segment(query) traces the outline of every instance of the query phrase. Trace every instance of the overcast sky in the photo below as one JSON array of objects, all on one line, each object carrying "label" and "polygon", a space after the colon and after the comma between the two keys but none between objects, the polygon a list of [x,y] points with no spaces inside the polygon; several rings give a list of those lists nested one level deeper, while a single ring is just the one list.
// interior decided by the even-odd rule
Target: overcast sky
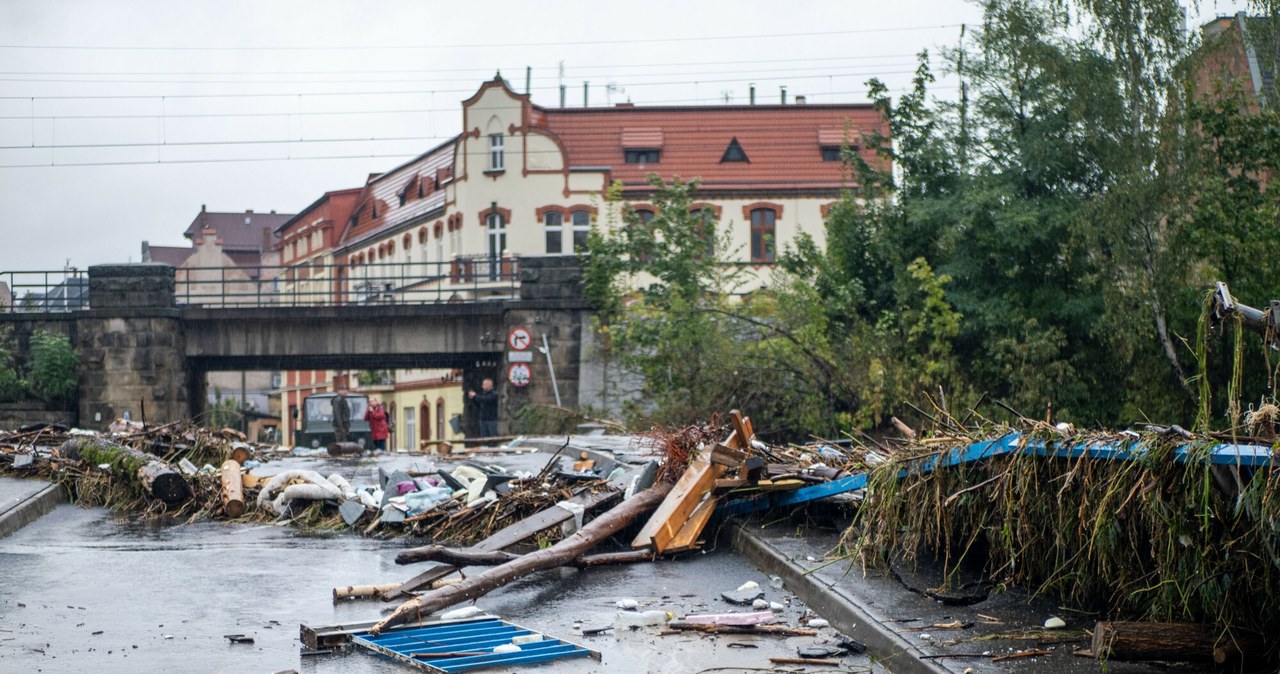
[{"label": "overcast sky", "polygon": [[[780,86],[815,103],[865,101],[865,80],[878,76],[896,91],[908,84],[916,51],[957,43],[961,24],[979,20],[977,5],[961,0],[897,0],[890,2],[739,0],[735,2],[506,2],[202,0],[0,0],[0,271],[50,270],[140,259],[140,244],[186,245],[181,233],[204,203],[213,211],[297,212],[327,190],[361,186],[367,174],[388,169],[460,131],[460,104],[499,69],[518,91],[524,91],[526,66],[532,67],[532,100],[542,106],[558,106],[560,84],[566,85],[569,106],[583,105],[583,81],[590,81],[589,105],[745,103],[754,81],[759,102],[778,102]],[[1240,2],[1204,2],[1188,24],[1238,9]],[[956,83],[943,78],[937,89],[944,96]]]}]

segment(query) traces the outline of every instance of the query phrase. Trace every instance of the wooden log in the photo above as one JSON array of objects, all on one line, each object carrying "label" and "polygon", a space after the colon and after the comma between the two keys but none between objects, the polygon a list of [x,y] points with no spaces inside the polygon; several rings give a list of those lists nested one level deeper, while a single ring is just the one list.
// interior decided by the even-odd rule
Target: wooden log
[{"label": "wooden log", "polygon": [[[468,549],[455,549],[437,545],[432,545],[413,549],[399,554],[396,559],[397,564],[424,562],[438,562],[458,567],[477,566],[494,566],[511,562],[522,556],[504,551],[479,551]],[[581,556],[567,561],[564,565],[581,568],[629,563],[653,560],[654,556],[648,550],[642,550]]]},{"label": "wooden log", "polygon": [[466,549],[457,549],[439,545],[430,545],[404,551],[398,554],[395,559],[395,563],[401,565],[425,562],[437,562],[459,567],[472,566],[491,566],[506,563],[518,558],[518,555],[498,550],[492,551],[485,551]]},{"label": "wooden log", "polygon": [[1096,623],[1091,650],[1098,659],[1142,661],[1146,660],[1213,661],[1222,664],[1255,657],[1259,654],[1260,646],[1255,638],[1226,635],[1210,625],[1187,623],[1125,622],[1112,621]]},{"label": "wooden log", "polygon": [[[490,551],[501,550],[521,542],[552,526],[556,526],[575,517],[569,510],[556,506],[552,506],[500,530],[469,549],[475,551]],[[384,594],[384,599],[389,601],[406,596],[410,593],[429,586],[435,581],[457,571],[458,567],[450,565],[440,565],[423,572],[402,584],[396,590]],[[609,504],[621,498],[621,492],[612,492],[586,493],[570,498],[569,502],[581,505],[587,513]]]},{"label": "wooden log", "polygon": [[349,456],[362,454],[364,450],[358,443],[352,442],[335,442],[327,444],[327,450],[330,456]]},{"label": "wooden log", "polygon": [[99,438],[92,438],[82,442],[64,444],[60,450],[66,456],[78,459],[90,465],[107,465],[116,477],[130,482],[171,507],[179,505],[192,497],[191,485],[183,475],[153,455]]},{"label": "wooden log", "polygon": [[235,444],[231,446],[228,458],[242,465],[251,458],[251,454],[248,448],[242,444]]},{"label": "wooden log", "polygon": [[742,626],[691,623],[681,620],[674,620],[667,623],[667,629],[682,631],[696,631],[708,633],[731,634],[753,634],[787,636],[813,636],[817,635],[817,630],[805,628],[793,628],[782,625],[772,625],[764,624],[760,625]]},{"label": "wooden log", "polygon": [[336,587],[332,590],[334,600],[377,597],[383,593],[398,587],[399,583],[389,583],[391,584],[373,585],[367,585]]},{"label": "wooden log", "polygon": [[245,514],[245,505],[241,475],[241,466],[237,461],[229,459],[222,464],[220,469],[222,490],[223,510],[228,517],[239,518]]},{"label": "wooden log", "polygon": [[672,488],[670,483],[659,483],[597,517],[570,536],[550,547],[532,552],[512,561],[489,569],[453,585],[428,592],[420,597],[404,602],[390,615],[372,628],[371,632],[376,635],[386,628],[406,622],[417,616],[424,615],[485,594],[512,581],[537,571],[556,567],[581,556],[605,539],[627,526],[636,518],[655,508]]}]

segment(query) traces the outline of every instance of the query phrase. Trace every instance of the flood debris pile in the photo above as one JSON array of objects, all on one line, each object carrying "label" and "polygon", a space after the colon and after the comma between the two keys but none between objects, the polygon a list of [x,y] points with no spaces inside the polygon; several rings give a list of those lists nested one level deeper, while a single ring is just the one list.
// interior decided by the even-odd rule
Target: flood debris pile
[{"label": "flood debris pile", "polygon": [[[358,593],[391,599],[411,597],[369,630],[374,635],[400,624],[416,620],[480,596],[530,573],[560,566],[588,567],[604,564],[632,563],[696,549],[703,544],[702,534],[722,502],[735,502],[763,492],[800,490],[806,486],[842,477],[844,472],[820,463],[821,451],[772,448],[756,439],[749,420],[736,411],[729,415],[730,426],[691,426],[674,430],[656,429],[647,436],[660,457],[631,479],[624,498],[604,491],[587,500],[563,502],[498,532],[468,549],[455,549],[434,545],[407,550],[396,556],[399,564],[433,562],[437,565],[391,591],[369,589]],[[521,555],[505,550],[548,528],[573,518],[572,533],[552,545]],[[631,541],[629,551],[595,553],[596,549],[634,523],[643,525]],[[467,566],[489,566],[485,571],[445,585],[433,584]],[[620,502],[586,520],[588,514],[620,498]],[[409,594],[429,587],[419,597]],[[341,594],[354,595],[348,587]]]},{"label": "flood debris pile", "polygon": [[866,497],[843,539],[843,552],[868,564],[910,563],[926,552],[940,558],[946,579],[962,577],[961,566],[978,564],[991,586],[1011,585],[1028,588],[1084,612],[1141,624],[1098,623],[1092,650],[1097,657],[1182,660],[1190,653],[1222,663],[1273,658],[1280,643],[1280,477],[1272,466],[1274,435],[1259,426],[1260,438],[1191,433],[1176,426],[1115,433],[1078,431],[1069,426],[1030,422],[1018,429],[991,425],[967,429],[952,421],[934,431],[938,438],[886,441],[869,448],[888,459],[868,472]]},{"label": "flood debris pile", "polygon": [[73,502],[86,507],[105,507],[151,516],[205,517],[224,516],[225,503],[220,466],[234,462],[237,476],[243,468],[257,466],[269,456],[268,446],[246,442],[244,435],[233,429],[210,429],[183,422],[147,428],[141,424],[118,419],[105,434],[48,425],[12,432],[0,432],[0,473],[46,479],[62,485]]},{"label": "flood debris pile", "polygon": [[[515,476],[493,466],[474,464],[426,473],[379,472],[375,485],[354,484],[339,472],[325,476],[313,470],[271,470],[262,466],[280,455],[279,447],[246,442],[243,435],[232,429],[208,429],[185,423],[149,428],[121,419],[105,434],[50,427],[0,435],[0,472],[60,482],[74,503],[87,507],[105,507],[146,517],[173,517],[190,520],[287,521],[310,529],[352,529],[364,535],[378,537],[420,536],[444,543],[469,543],[576,494],[605,490],[605,481],[585,474],[567,478],[552,470],[540,476]],[[554,541],[555,531],[545,532],[542,542]]]}]

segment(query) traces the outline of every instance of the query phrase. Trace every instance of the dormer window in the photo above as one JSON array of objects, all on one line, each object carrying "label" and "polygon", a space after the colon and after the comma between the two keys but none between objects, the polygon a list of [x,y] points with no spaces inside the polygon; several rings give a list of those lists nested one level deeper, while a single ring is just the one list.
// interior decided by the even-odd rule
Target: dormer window
[{"label": "dormer window", "polygon": [[733,137],[721,158],[721,163],[734,162],[749,162],[748,158],[737,138]]},{"label": "dormer window", "polygon": [[836,162],[841,161],[841,147],[821,147],[822,160],[825,162]]},{"label": "dormer window", "polygon": [[660,158],[660,150],[656,148],[647,148],[645,149],[628,149],[624,150],[624,155],[625,163],[630,164],[637,164],[658,163]]}]

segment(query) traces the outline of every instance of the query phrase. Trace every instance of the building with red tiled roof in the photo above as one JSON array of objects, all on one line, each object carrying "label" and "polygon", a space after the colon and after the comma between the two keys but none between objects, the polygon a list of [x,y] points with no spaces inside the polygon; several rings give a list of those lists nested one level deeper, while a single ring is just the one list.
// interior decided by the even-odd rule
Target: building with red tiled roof
[{"label": "building with red tiled roof", "polygon": [[189,247],[171,246],[152,246],[146,241],[142,242],[142,261],[162,263],[180,267],[196,254],[201,243],[217,241],[219,252],[214,258],[225,256],[229,264],[242,267],[250,277],[257,279],[261,274],[261,267],[275,265],[277,260],[275,256],[276,229],[292,218],[292,214],[279,214],[273,211],[264,215],[250,210],[242,212],[209,212],[203,204],[201,210],[193,219],[182,235],[193,243]]},{"label": "building with red tiled roof", "polygon": [[[362,189],[327,194],[282,228],[279,249],[287,266],[284,292],[313,287],[316,269],[333,269],[322,281],[332,287],[330,302],[374,302],[509,293],[513,257],[571,253],[584,246],[591,227],[620,227],[622,205],[604,200],[606,189],[618,182],[631,209],[653,212],[649,174],[701,181],[694,207],[716,222],[732,241],[729,254],[759,272],[752,283],[764,283],[780,249],[802,232],[823,243],[825,210],[853,185],[840,155],[847,146],[873,164],[884,161],[862,145],[865,135],[889,133],[881,114],[868,104],[679,106],[646,107],[627,104],[600,108],[542,108],[495,76],[462,104],[459,135],[388,171],[368,176]],[[383,399],[389,409],[402,411],[393,427],[393,446],[414,447],[425,441],[452,439],[443,422],[462,410],[461,389],[451,373],[425,370],[398,373]],[[286,373],[292,387],[324,386],[327,373]],[[339,225],[340,212],[318,213],[337,193],[353,200],[349,216]],[[302,228],[319,217],[329,229],[319,239]],[[352,378],[335,372],[335,380],[353,385]]]}]

